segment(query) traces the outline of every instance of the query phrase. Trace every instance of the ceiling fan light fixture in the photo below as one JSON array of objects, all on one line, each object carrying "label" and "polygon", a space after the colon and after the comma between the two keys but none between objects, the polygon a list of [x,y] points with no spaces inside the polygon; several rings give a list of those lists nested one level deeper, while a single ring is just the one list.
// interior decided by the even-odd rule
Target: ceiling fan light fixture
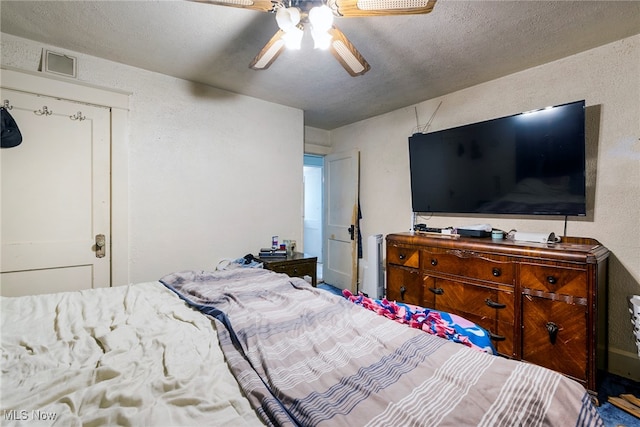
[{"label": "ceiling fan light fixture", "polygon": [[295,7],[291,7],[287,8],[283,7],[279,7],[276,13],[276,20],[280,30],[284,32],[282,36],[285,46],[290,49],[300,50],[304,32],[299,24],[301,17],[300,10]]},{"label": "ceiling fan light fixture", "polygon": [[328,31],[332,28],[334,15],[331,9],[325,5],[313,7],[309,12],[307,16],[312,27],[311,34],[314,41],[314,48],[317,49],[325,50],[330,47],[332,36]]},{"label": "ceiling fan light fixture", "polygon": [[314,49],[326,50],[330,47],[332,39],[332,35],[327,32],[319,32],[312,30],[311,34],[314,41]]},{"label": "ceiling fan light fixture", "polygon": [[333,24],[333,13],[329,7],[325,5],[313,7],[309,12],[308,18],[314,30],[320,32],[326,32],[330,30]]},{"label": "ceiling fan light fixture", "polygon": [[[306,23],[311,25],[310,31],[314,40],[315,48],[329,48],[332,54],[351,76],[361,76],[372,68],[345,35],[333,25],[334,16],[351,17],[383,16],[390,15],[413,15],[430,13],[438,0],[290,0],[286,2],[282,0],[191,0],[191,1],[243,8],[266,12],[275,13],[279,30],[252,61],[249,68],[260,70],[267,69],[287,45],[297,49],[301,48],[301,41]],[[300,5],[300,9],[291,5]]]},{"label": "ceiling fan light fixture", "polygon": [[285,45],[288,49],[296,50],[300,50],[301,48],[304,32],[300,27],[294,27],[285,33],[282,37],[284,41]]},{"label": "ceiling fan light fixture", "polygon": [[297,26],[300,21],[300,12],[298,8],[292,7],[289,8],[279,7],[276,13],[276,21],[280,29],[286,32],[293,30]]}]

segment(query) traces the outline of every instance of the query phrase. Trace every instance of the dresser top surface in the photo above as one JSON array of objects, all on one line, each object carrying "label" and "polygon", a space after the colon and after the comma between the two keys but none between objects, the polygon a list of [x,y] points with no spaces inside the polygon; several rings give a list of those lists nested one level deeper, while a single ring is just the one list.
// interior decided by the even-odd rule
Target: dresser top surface
[{"label": "dresser top surface", "polygon": [[507,239],[494,240],[489,237],[472,237],[439,235],[431,233],[405,232],[390,234],[386,236],[387,241],[399,244],[435,247],[447,249],[456,249],[525,257],[548,258],[566,261],[595,263],[605,260],[609,255],[609,250],[594,239],[577,237],[562,237],[560,243],[537,243],[511,240]]},{"label": "dresser top surface", "polygon": [[272,264],[286,262],[317,262],[317,257],[307,254],[298,252],[294,252],[291,254],[289,254],[285,257],[258,257],[259,260],[263,262],[268,264]]}]

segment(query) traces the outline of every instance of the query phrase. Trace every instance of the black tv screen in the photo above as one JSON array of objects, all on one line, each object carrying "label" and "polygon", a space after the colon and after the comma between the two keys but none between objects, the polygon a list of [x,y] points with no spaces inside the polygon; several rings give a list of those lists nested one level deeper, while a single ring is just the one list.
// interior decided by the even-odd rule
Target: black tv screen
[{"label": "black tv screen", "polygon": [[585,100],[425,134],[415,134],[409,138],[411,189],[413,211],[421,213],[462,213],[583,216],[586,212],[585,151]]}]

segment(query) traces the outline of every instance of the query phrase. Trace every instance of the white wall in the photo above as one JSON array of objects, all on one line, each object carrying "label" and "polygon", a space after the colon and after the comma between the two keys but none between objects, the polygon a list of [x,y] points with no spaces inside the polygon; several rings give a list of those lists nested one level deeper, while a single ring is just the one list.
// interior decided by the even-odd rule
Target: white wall
[{"label": "white wall", "polygon": [[305,154],[325,155],[331,153],[331,131],[305,126],[304,134],[305,132]]},{"label": "white wall", "polygon": [[[610,371],[640,380],[640,361],[637,356],[627,305],[627,296],[640,293],[640,35],[621,41],[421,103],[416,106],[421,126],[426,124],[441,102],[429,131],[433,131],[513,114],[524,111],[585,99],[587,107],[587,148],[588,212],[585,218],[570,218],[567,229],[567,235],[596,238],[612,252],[609,261],[609,315]],[[361,222],[363,236],[379,233],[385,234],[409,230],[411,217],[408,138],[416,130],[416,110],[411,106],[331,131],[332,150],[336,152],[357,148],[361,153],[360,195],[363,218]],[[488,218],[473,216],[453,217],[435,216],[419,220],[433,227],[456,226],[487,222],[497,228],[563,234],[564,218],[529,219],[520,217]],[[424,77],[424,84],[429,85],[428,77]]]},{"label": "white wall", "polygon": [[173,271],[188,269],[213,269],[221,258],[237,258],[271,245],[271,235],[279,235],[281,240],[293,239],[302,244],[302,208],[304,127],[303,111],[231,93],[89,56],[65,51],[2,33],[1,44],[1,65],[32,71],[37,71],[42,47],[78,57],[78,81],[131,92],[128,117],[129,199],[129,281],[135,282],[156,280]]}]

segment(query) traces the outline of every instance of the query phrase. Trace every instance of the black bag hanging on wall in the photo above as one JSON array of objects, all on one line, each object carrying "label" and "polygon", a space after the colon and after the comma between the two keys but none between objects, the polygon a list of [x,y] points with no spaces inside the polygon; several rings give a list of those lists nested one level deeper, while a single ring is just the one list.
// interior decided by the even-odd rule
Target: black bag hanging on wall
[{"label": "black bag hanging on wall", "polygon": [[9,113],[6,108],[0,106],[1,138],[1,148],[9,148],[17,146],[22,142],[22,136],[20,131],[14,119]]}]

